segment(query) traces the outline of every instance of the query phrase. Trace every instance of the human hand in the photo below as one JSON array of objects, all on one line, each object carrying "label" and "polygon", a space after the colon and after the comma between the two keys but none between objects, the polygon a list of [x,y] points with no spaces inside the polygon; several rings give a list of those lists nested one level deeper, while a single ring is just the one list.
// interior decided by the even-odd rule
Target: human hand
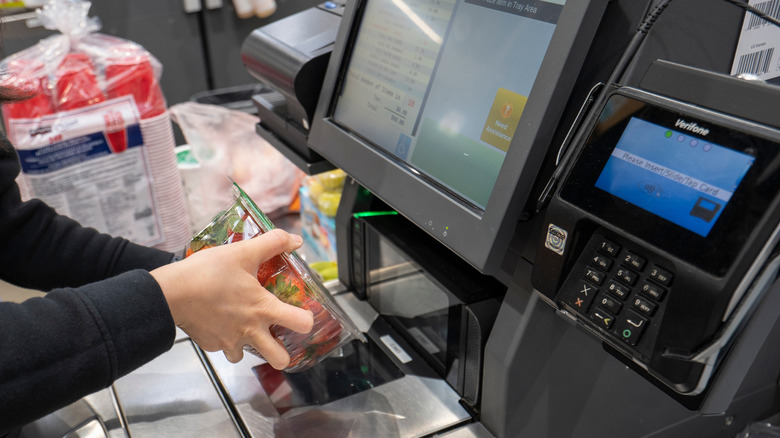
[{"label": "human hand", "polygon": [[252,345],[275,369],[283,369],[289,364],[290,358],[286,350],[269,331],[271,325],[279,325],[301,333],[308,333],[313,327],[313,317],[311,312],[282,302],[261,286],[257,279],[257,270],[261,263],[280,253],[294,250],[301,246],[301,238],[279,229],[275,229],[251,239],[196,252],[182,261],[160,267],[151,272],[164,293],[176,325],[188,334],[193,341],[206,351],[222,350],[229,361],[235,363],[243,359],[243,345]]}]

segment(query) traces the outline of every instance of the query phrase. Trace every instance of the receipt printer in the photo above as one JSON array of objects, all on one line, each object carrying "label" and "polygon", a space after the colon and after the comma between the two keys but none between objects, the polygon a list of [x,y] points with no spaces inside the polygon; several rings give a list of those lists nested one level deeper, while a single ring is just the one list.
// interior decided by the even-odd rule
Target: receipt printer
[{"label": "receipt printer", "polygon": [[254,30],[244,41],[241,51],[242,60],[251,75],[271,89],[253,97],[261,122],[257,129],[260,134],[273,136],[270,142],[276,146],[279,141],[307,159],[316,160],[315,153],[306,147],[308,132],[323,82],[325,72],[336,37],[344,7],[344,2],[329,1]]}]

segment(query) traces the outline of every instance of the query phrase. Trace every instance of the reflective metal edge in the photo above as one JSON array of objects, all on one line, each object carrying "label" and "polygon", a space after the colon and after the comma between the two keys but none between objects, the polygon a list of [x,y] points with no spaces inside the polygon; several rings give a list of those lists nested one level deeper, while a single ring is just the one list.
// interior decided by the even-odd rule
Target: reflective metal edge
[{"label": "reflective metal edge", "polygon": [[330,438],[351,436],[412,437],[425,436],[470,420],[469,414],[459,403],[460,396],[443,380],[410,375],[324,405],[290,410],[283,415],[279,415],[251,368],[265,363],[262,359],[249,355],[236,365],[228,362],[221,353],[205,353],[250,435],[255,438],[270,437],[294,437],[315,435],[322,438]]},{"label": "reflective metal edge", "polygon": [[117,400],[127,424],[129,435],[134,438],[149,437],[185,436],[192,437],[240,437],[241,435],[220,394],[205,369],[202,361],[196,352],[196,348],[189,339],[181,339],[169,351],[115,382],[114,387]]},{"label": "reflective metal edge", "polygon": [[[233,364],[226,360],[221,352],[206,352],[204,356],[210,366],[218,386],[222,387],[240,419],[245,433],[254,438],[316,436],[323,438],[331,438],[352,436],[367,437],[411,437],[426,436],[458,425],[471,420],[470,414],[459,404],[460,397],[444,379],[423,377],[408,374],[401,378],[376,387],[323,405],[290,410],[283,415],[279,415],[252,369],[265,363],[262,359],[247,353],[241,362]],[[366,332],[378,316],[375,310],[365,303],[360,301],[338,281],[325,283],[328,290],[345,312],[362,331]]]},{"label": "reflective metal edge", "polygon": [[433,435],[437,438],[495,438],[493,434],[480,422],[475,422],[444,433]]}]

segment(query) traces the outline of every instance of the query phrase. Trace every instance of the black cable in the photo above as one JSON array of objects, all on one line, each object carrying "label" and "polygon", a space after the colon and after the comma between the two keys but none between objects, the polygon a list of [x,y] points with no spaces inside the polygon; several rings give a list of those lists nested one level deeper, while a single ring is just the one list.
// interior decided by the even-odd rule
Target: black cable
[{"label": "black cable", "polygon": [[[647,14],[638,27],[636,32],[621,56],[596,101],[595,107],[600,108],[611,84],[617,84],[636,54],[648,33],[663,12],[673,0],[660,0],[651,12]],[[540,196],[537,202],[537,213],[541,210],[548,202],[571,157],[573,150],[568,150],[570,142],[565,141],[561,148],[565,151],[561,160]],[[774,18],[754,7],[740,0],[723,0],[743,9],[776,26],[780,27],[780,20]],[[576,136],[578,142],[584,133],[580,130]],[[585,126],[591,124],[589,119]],[[591,118],[597,116],[591,113]]]},{"label": "black cable", "polygon": [[[618,82],[630,64],[648,33],[659,17],[668,6],[672,0],[661,0],[645,17],[640,24],[631,40],[618,61],[609,78],[596,99],[595,108],[601,107],[611,85],[618,83]],[[573,150],[569,150],[569,144],[572,142],[566,142],[560,147],[564,152],[561,162],[559,163],[537,201],[537,205],[536,212],[538,212],[546,205],[550,198],[571,157]],[[598,114],[591,114],[584,126],[589,126],[591,119]],[[574,142],[576,145],[583,133],[580,130],[575,137],[578,140]]]},{"label": "black cable", "polygon": [[[644,19],[639,25],[635,34],[613,70],[612,74],[606,83],[607,86],[617,83],[633,59],[642,43],[652,27],[663,12],[673,0],[661,0],[655,7]],[[606,95],[606,88],[601,94]]]},{"label": "black cable", "polygon": [[723,0],[741,8],[776,26],[780,28],[780,20],[773,17],[746,3],[739,0]]}]

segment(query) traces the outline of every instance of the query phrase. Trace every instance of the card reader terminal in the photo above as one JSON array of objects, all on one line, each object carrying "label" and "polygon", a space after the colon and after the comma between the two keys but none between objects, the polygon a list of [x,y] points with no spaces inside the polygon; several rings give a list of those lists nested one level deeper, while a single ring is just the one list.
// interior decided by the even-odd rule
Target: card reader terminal
[{"label": "card reader terminal", "polygon": [[[703,393],[730,343],[722,338],[732,336],[745,314],[734,310],[752,299],[750,287],[776,245],[780,215],[780,123],[770,127],[742,117],[740,110],[757,89],[768,102],[780,102],[778,88],[691,69],[689,78],[690,87],[700,87],[705,91],[680,100],[668,91],[612,86],[586,127],[559,188],[545,211],[544,232],[539,244],[532,279],[535,288],[545,300],[602,340],[617,356],[638,368],[645,376],[672,394],[693,397]],[[708,82],[717,86],[718,93],[706,92]]]}]

